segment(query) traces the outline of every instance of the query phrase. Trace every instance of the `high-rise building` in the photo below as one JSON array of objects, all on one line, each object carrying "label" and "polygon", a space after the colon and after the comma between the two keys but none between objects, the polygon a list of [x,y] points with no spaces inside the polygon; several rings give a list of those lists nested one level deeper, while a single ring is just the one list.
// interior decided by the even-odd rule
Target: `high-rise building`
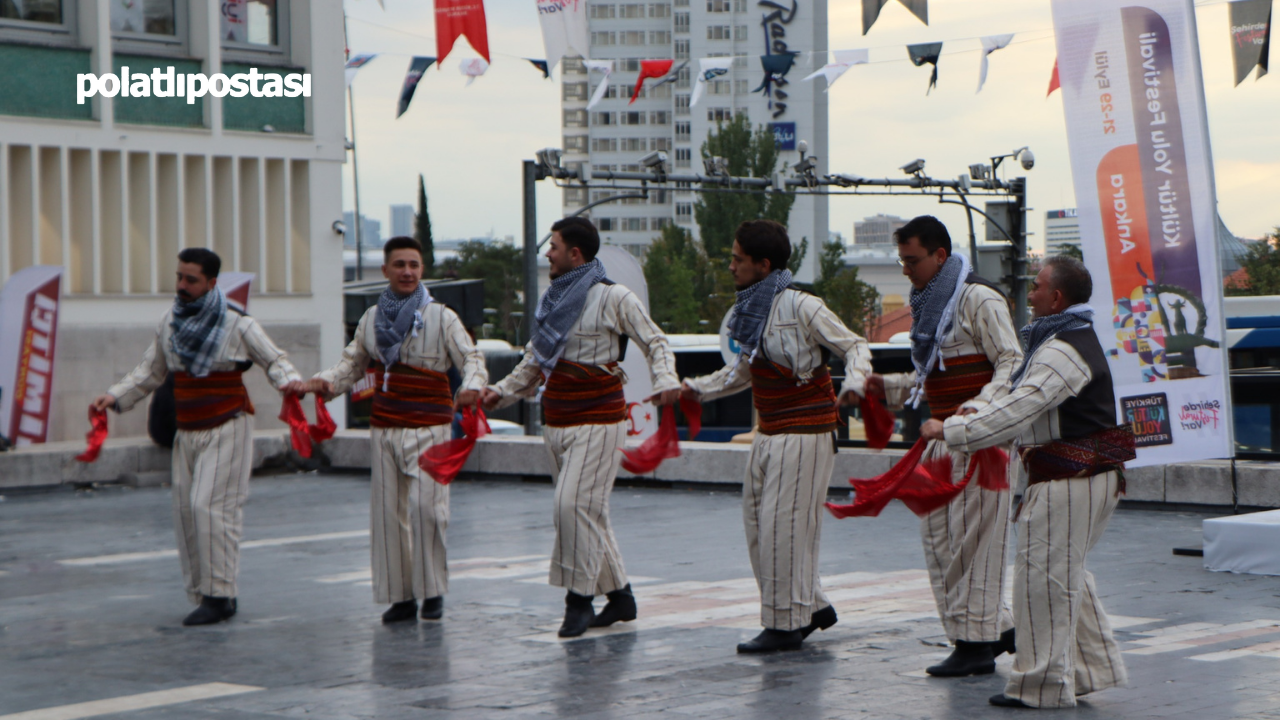
[{"label": "high-rise building", "polygon": [[[362,221],[359,241],[363,249],[376,248],[380,249],[383,242],[381,230],[381,222],[370,218],[366,215],[361,215]],[[346,210],[343,214],[343,222],[347,229],[343,245],[355,247],[357,239],[355,234],[354,213]]]},{"label": "high-rise building", "polygon": [[390,206],[390,217],[391,237],[410,236],[414,236],[414,218],[415,212],[413,206],[408,204],[394,204]]},{"label": "high-rise building", "polygon": [[870,248],[874,247],[887,248],[892,248],[894,244],[893,233],[907,223],[906,219],[895,216],[882,214],[877,214],[855,223],[854,232],[854,245],[859,248]]},{"label": "high-rise building", "polygon": [[[604,99],[589,111],[586,107],[601,75],[589,76],[580,58],[566,58],[563,63],[562,112],[564,164],[588,164],[593,170],[640,171],[639,159],[653,151],[667,152],[674,173],[703,172],[700,147],[717,124],[745,112],[752,125],[772,128],[782,150],[778,168],[798,162],[797,141],[804,140],[818,160],[818,175],[827,173],[827,96],[822,82],[802,82],[799,68],[772,86],[770,96],[755,91],[763,82],[762,54],[817,53],[817,62],[825,62],[827,46],[827,0],[795,0],[784,7],[773,0],[652,0],[648,2],[616,2],[591,0],[588,8],[592,59],[615,61]],[[590,212],[605,242],[623,246],[639,256],[665,225],[673,223],[699,233],[692,211],[697,195],[691,187],[651,191],[648,199],[630,199],[598,206]],[[798,278],[811,281],[819,253],[815,250],[828,235],[828,208],[826,196],[798,196],[789,216],[789,231],[796,245],[806,238],[811,247]],[[674,82],[642,90],[634,103],[630,102],[642,59],[674,59],[676,68],[687,61]],[[734,57],[731,71],[708,82],[697,106],[689,107],[701,58]],[[610,190],[575,188],[564,192],[565,215],[609,194]]]},{"label": "high-rise building", "polygon": [[1070,246],[1081,249],[1081,234],[1076,209],[1053,210],[1046,212],[1045,227],[1045,257],[1061,254],[1066,247]]}]

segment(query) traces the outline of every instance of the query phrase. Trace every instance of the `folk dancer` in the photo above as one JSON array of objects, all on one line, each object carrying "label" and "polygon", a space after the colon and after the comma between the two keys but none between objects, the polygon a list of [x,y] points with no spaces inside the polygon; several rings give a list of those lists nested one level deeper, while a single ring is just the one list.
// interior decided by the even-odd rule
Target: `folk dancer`
[{"label": "folk dancer", "polygon": [[[628,337],[649,361],[654,393],[648,400],[662,406],[680,399],[674,357],[666,337],[633,292],[607,279],[603,265],[595,257],[600,245],[597,230],[587,219],[572,217],[554,223],[548,253],[552,283],[537,306],[535,330],[522,360],[504,380],[486,389],[482,400],[486,408],[507,406],[542,389],[542,404],[545,414],[544,439],[556,473],[554,523],[556,536],[551,559],[549,584],[567,589],[565,618],[558,634],[562,637],[577,637],[589,627],[602,627],[637,617],[637,607],[611,525],[608,501],[620,466],[626,430],[623,385],[626,379],[618,364]],[[609,599],[599,615],[595,614],[592,601],[600,593]]]},{"label": "folk dancer", "polygon": [[[869,349],[865,340],[849,330],[821,299],[792,287],[792,275],[786,268],[792,250],[786,228],[773,220],[746,221],[737,228],[729,267],[738,291],[729,331],[742,348],[735,362],[710,375],[683,381],[686,398],[708,401],[751,388],[759,422],[748,460],[743,493],[744,524],[750,559],[760,592],[762,633],[737,647],[739,654],[797,649],[814,630],[829,628],[837,622],[836,611],[823,591],[818,573],[821,522],[835,455],[834,431],[839,421],[837,405],[855,403],[871,370]],[[841,358],[846,371],[842,391],[834,388],[827,365],[829,352]]]},{"label": "folk dancer", "polygon": [[[886,395],[889,407],[915,406],[926,400],[933,418],[943,420],[955,414],[973,413],[1007,393],[1008,380],[1023,358],[1005,295],[972,272],[965,255],[952,253],[952,242],[946,227],[933,216],[920,216],[894,232],[903,273],[913,285],[910,301],[912,310],[911,351],[914,372],[871,376],[868,384],[869,392]],[[926,669],[931,676],[953,677],[993,673],[997,655],[1015,650],[1012,617],[1004,595],[1009,529],[1010,493],[983,488],[978,482],[970,482],[952,501],[920,518],[923,549],[939,616],[954,649],[947,659]],[[950,452],[951,481],[958,485],[970,471],[971,458],[966,453],[950,451],[940,440],[927,446],[921,461],[931,461]]]},{"label": "folk dancer", "polygon": [[[395,237],[385,243],[383,273],[388,282],[376,306],[369,308],[360,320],[353,339],[336,365],[319,373],[306,383],[306,390],[330,398],[346,393],[373,368],[375,383],[371,419],[371,553],[374,602],[391,606],[382,614],[382,623],[412,621],[418,615],[425,620],[437,620],[443,617],[443,597],[448,588],[446,532],[450,516],[448,485],[437,483],[419,467],[419,457],[430,447],[450,440],[455,408],[475,405],[488,378],[484,360],[456,312],[434,299],[421,281],[424,266],[422,245],[411,237]],[[455,400],[446,373],[450,367],[461,369],[462,383]]]},{"label": "folk dancer", "polygon": [[1016,439],[1027,474],[1027,485],[1016,519],[1018,539],[1014,571],[1013,612],[1019,644],[1005,692],[992,697],[989,702],[997,706],[1046,708],[1075,707],[1078,696],[1126,683],[1127,675],[1123,658],[1097,594],[1093,577],[1084,567],[1087,552],[1098,542],[1123,492],[1123,462],[1134,458],[1134,438],[1128,426],[1116,426],[1116,403],[1108,362],[1092,327],[1093,310],[1085,305],[1092,293],[1092,281],[1082,262],[1060,255],[1049,259],[1034,281],[1028,298],[1036,319],[1021,331],[1026,345],[1024,361],[1011,378],[1012,390],[975,413],[926,422],[921,431],[927,438],[944,439],[953,451],[970,452]]},{"label": "folk dancer", "polygon": [[90,405],[90,414],[110,408],[124,413],[165,382],[167,375],[173,372],[177,430],[172,455],[172,494],[176,537],[185,586],[190,602],[199,606],[182,621],[187,626],[214,624],[236,615],[239,548],[253,456],[253,406],[240,376],[255,363],[263,368],[273,386],[284,392],[301,376],[255,320],[230,306],[216,281],[222,264],[217,254],[205,248],[187,248],[178,255],[175,305],[165,314],[139,365]]}]

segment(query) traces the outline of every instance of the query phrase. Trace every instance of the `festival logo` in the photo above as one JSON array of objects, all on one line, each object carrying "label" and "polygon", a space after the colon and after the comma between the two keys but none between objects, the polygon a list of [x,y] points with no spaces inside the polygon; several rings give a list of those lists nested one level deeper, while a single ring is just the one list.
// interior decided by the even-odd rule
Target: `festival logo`
[{"label": "festival logo", "polygon": [[1183,404],[1179,409],[1178,420],[1182,429],[1188,431],[1217,430],[1222,420],[1223,405],[1219,400],[1209,399],[1208,400],[1188,402]]},{"label": "festival logo", "polygon": [[1172,444],[1172,429],[1167,397],[1163,392],[1141,396],[1120,398],[1124,421],[1129,424],[1135,436],[1137,447]]}]

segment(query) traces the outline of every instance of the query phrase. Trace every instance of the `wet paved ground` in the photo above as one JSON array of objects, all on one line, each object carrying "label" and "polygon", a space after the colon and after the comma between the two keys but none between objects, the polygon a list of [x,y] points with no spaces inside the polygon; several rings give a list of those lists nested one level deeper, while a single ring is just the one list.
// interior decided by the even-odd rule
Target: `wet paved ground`
[{"label": "wet paved ground", "polygon": [[[367,477],[306,475],[255,479],[247,516],[238,617],[217,627],[184,629],[185,604],[173,542],[167,488],[10,496],[0,505],[0,720],[87,717],[172,718],[648,718],[988,718],[1035,712],[991,709],[985,699],[1001,689],[1011,660],[1002,657],[996,676],[958,680],[928,679],[921,669],[946,654],[925,576],[914,517],[897,505],[875,520],[825,521],[821,568],[841,618],[838,626],[813,636],[802,651],[761,658],[737,656],[733,646],[758,631],[758,600],[747,561],[737,496],[723,492],[620,488],[613,495],[613,517],[640,605],[639,621],[566,642],[556,639],[564,592],[545,584],[551,535],[550,485],[463,481],[453,485],[453,523],[449,532],[452,580],[444,622],[383,627],[369,587]],[[1171,547],[1199,545],[1201,515],[1121,509],[1090,559],[1106,606],[1121,629],[1132,686],[1100,693],[1055,717],[1120,718],[1280,718],[1280,579],[1207,573],[1198,558],[1174,557]]]}]

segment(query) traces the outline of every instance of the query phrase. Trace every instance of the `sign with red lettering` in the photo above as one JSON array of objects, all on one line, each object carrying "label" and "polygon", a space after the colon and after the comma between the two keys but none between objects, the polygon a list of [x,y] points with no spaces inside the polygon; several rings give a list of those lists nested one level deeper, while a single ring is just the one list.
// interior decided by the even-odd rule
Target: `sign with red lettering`
[{"label": "sign with red lettering", "polygon": [[17,446],[43,443],[47,441],[54,377],[54,366],[62,266],[33,266],[15,273],[0,291],[0,434]]},{"label": "sign with red lettering", "polygon": [[471,45],[486,61],[491,62],[488,44],[486,19],[482,0],[434,0],[437,43],[437,62],[441,64],[454,46],[456,39],[461,36],[467,38]]}]

